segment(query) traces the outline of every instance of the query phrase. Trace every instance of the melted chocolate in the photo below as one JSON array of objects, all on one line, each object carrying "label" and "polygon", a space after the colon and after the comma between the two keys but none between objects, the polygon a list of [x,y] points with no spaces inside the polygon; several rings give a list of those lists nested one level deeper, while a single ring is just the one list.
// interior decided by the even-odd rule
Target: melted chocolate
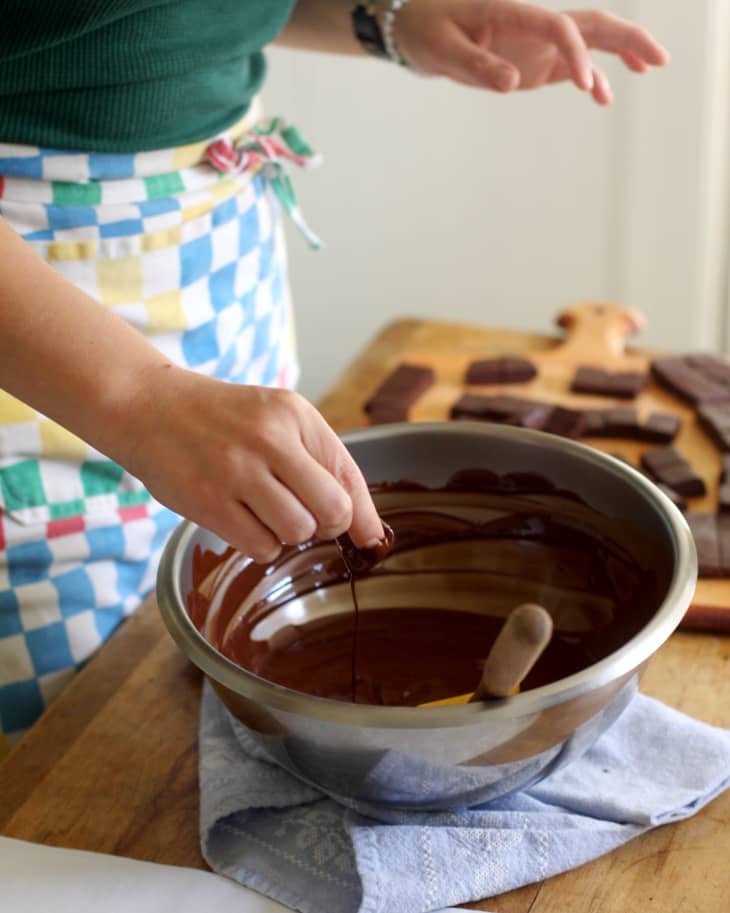
[{"label": "melted chocolate", "polygon": [[[386,483],[371,487],[378,510],[396,536],[369,556],[340,543],[316,541],[285,549],[273,564],[262,568],[230,548],[222,556],[196,550],[193,565],[194,588],[188,597],[189,614],[211,643],[231,660],[264,678],[296,690],[340,700],[389,705],[414,705],[474,690],[482,664],[506,616],[520,602],[540,602],[551,614],[555,628],[552,640],[522,686],[529,689],[565,677],[607,656],[641,629],[656,609],[668,585],[670,568],[662,565],[658,543],[589,507],[574,494],[557,489],[545,478],[527,473],[498,475],[483,470],[457,473],[444,488],[430,489],[412,482]],[[361,611],[352,611],[355,594]]]},{"label": "melted chocolate", "polygon": [[352,637],[351,666],[351,687],[350,694],[351,700],[355,703],[357,696],[357,675],[360,613],[355,582],[359,575],[367,574],[381,561],[386,557],[393,547],[395,536],[394,532],[388,524],[383,522],[384,537],[377,545],[370,547],[359,547],[355,546],[349,534],[345,533],[334,539],[345,566],[348,575],[354,611],[354,629]]}]

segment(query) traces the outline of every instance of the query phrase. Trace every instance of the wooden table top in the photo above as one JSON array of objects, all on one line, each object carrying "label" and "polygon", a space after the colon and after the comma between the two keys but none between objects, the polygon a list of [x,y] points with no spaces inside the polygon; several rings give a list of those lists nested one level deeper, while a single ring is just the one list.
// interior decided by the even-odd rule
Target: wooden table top
[{"label": "wooden table top", "polygon": [[[197,730],[201,677],[182,656],[166,631],[151,598],[117,632],[0,765],[0,834],[45,844],[104,852],[143,860],[205,868],[198,842]],[[601,858],[568,873],[469,906],[498,913],[623,913],[652,910],[668,913],[716,913],[727,908],[730,891],[730,790],[689,820],[656,829]],[[401,321],[386,328],[368,347],[319,406],[338,432],[362,424],[361,404],[386,373],[412,349],[423,351],[429,339],[470,352],[517,351],[527,335],[447,324]],[[684,630],[673,635],[650,661],[640,689],[684,712],[715,725],[730,727],[730,637]],[[528,337],[546,349],[555,342],[545,337]]]}]

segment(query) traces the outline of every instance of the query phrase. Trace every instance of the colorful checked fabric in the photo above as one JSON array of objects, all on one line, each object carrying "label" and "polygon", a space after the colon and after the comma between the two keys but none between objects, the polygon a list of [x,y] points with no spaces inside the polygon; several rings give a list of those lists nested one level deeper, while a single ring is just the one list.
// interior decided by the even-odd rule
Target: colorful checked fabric
[{"label": "colorful checked fabric", "polygon": [[[175,363],[229,382],[292,387],[297,371],[282,230],[272,196],[303,226],[284,168],[288,163],[305,164],[315,159],[293,130],[275,120],[253,128],[250,118],[211,142],[135,155],[84,154],[0,144],[0,214],[52,267],[143,333]],[[140,482],[79,439],[23,403],[0,391],[0,744],[16,740],[79,667],[152,588],[161,546],[179,518],[153,501]]]}]

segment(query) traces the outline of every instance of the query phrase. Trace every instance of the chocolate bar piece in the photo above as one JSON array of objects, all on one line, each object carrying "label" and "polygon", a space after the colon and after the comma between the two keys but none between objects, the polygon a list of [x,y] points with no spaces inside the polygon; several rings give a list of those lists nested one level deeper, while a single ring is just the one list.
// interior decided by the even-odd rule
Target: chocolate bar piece
[{"label": "chocolate bar piece", "polygon": [[514,355],[506,355],[474,361],[467,368],[465,379],[467,384],[502,384],[526,382],[537,376],[537,369],[533,362],[523,357]]},{"label": "chocolate bar piece", "polygon": [[730,363],[725,359],[718,355],[710,353],[699,353],[686,355],[687,363],[695,370],[699,371],[702,375],[730,391]]},{"label": "chocolate bar piece", "polygon": [[718,487],[718,506],[717,508],[719,513],[730,513],[730,482],[723,482]]},{"label": "chocolate bar piece", "polygon": [[527,401],[507,396],[488,396],[468,393],[463,395],[451,408],[450,413],[451,418],[469,418],[500,422],[505,422],[522,412]]},{"label": "chocolate bar piece", "polygon": [[666,485],[657,481],[653,478],[641,467],[633,467],[633,464],[623,454],[617,453],[610,454],[615,458],[638,470],[668,497],[679,510],[684,512],[687,507],[687,502],[685,498],[673,489]]},{"label": "chocolate bar piece", "polygon": [[375,425],[407,421],[408,417],[408,407],[397,404],[381,404],[375,403],[370,410],[369,415],[371,424]]},{"label": "chocolate bar piece", "polygon": [[646,451],[641,457],[641,466],[658,481],[668,486],[680,494],[686,497],[700,496],[706,493],[705,483],[701,477],[695,473],[691,466],[675,448],[669,446]]},{"label": "chocolate bar piece", "polygon": [[698,423],[722,452],[730,452],[730,402],[728,403],[703,403],[697,407],[697,415]]},{"label": "chocolate bar piece", "polygon": [[577,368],[571,384],[571,392],[593,394],[620,398],[633,399],[644,389],[648,380],[648,375],[641,372],[612,372],[596,367],[583,366]]},{"label": "chocolate bar piece", "polygon": [[636,408],[631,407],[619,407],[602,410],[603,428],[600,434],[604,437],[637,438],[642,428]]},{"label": "chocolate bar piece", "polygon": [[674,356],[654,360],[650,367],[652,376],[657,382],[679,397],[695,405],[702,403],[720,402],[730,400],[730,365],[716,355],[698,355]]},{"label": "chocolate bar piece", "polygon": [[584,426],[582,434],[583,437],[601,436],[605,426],[604,419],[604,409],[589,409],[584,411]]},{"label": "chocolate bar piece", "polygon": [[489,396],[466,393],[451,408],[450,413],[451,419],[474,419],[515,425],[532,428],[542,428],[547,418],[552,411],[552,407],[545,403],[503,395]]},{"label": "chocolate bar piece", "polygon": [[718,482],[718,512],[722,513],[726,513],[730,512],[730,454],[722,454],[721,461],[721,469]]},{"label": "chocolate bar piece", "polygon": [[553,412],[553,407],[545,403],[539,402],[534,402],[529,409],[525,409],[522,413],[514,417],[509,423],[521,427],[539,430],[543,430]]},{"label": "chocolate bar piece", "polygon": [[588,422],[585,410],[576,410],[558,406],[551,410],[542,429],[547,432],[571,438],[578,438],[584,435]]},{"label": "chocolate bar piece", "polygon": [[435,380],[435,373],[432,367],[402,363],[387,377],[365,404],[364,409],[371,417],[374,423],[379,423],[406,420],[409,409],[425,391],[431,387]]},{"label": "chocolate bar piece", "polygon": [[465,393],[451,408],[450,415],[451,419],[474,419],[509,424],[536,429],[572,438],[589,437],[625,438],[654,443],[671,443],[678,431],[682,421],[676,416],[664,413],[654,413],[642,424],[634,407],[621,407],[578,410],[549,404],[544,402],[505,395],[486,396],[474,393]]},{"label": "chocolate bar piece", "polygon": [[675,439],[681,428],[682,423],[679,416],[669,413],[652,413],[648,417],[640,430],[640,440],[651,443],[664,444],[669,444]]},{"label": "chocolate bar piece", "polygon": [[653,413],[642,424],[634,407],[616,407],[602,410],[585,410],[586,422],[582,437],[593,437],[625,438],[642,442],[667,444],[674,440],[681,426],[681,421],[678,416],[666,413]]},{"label": "chocolate bar piece", "polygon": [[698,572],[700,577],[723,577],[730,576],[730,516],[702,513],[691,513],[687,515],[687,520],[695,542],[698,558]]},{"label": "chocolate bar piece", "polygon": [[[681,512],[686,512],[688,505],[687,499],[675,490],[669,487],[668,485],[652,480],[657,486]],[[646,478],[650,478],[648,474]]]}]

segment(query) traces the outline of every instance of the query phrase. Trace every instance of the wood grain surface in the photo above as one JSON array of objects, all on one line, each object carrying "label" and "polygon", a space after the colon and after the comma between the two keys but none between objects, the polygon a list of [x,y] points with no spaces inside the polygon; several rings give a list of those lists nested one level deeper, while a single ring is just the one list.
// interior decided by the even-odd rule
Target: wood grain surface
[{"label": "wood grain surface", "polygon": [[[111,853],[132,858],[204,868],[198,841],[197,728],[201,678],[178,650],[164,628],[153,598],[125,623],[0,765],[0,834],[42,843]],[[686,821],[658,828],[596,861],[558,877],[469,906],[502,913],[622,913],[656,910],[662,913],[717,913],[728,908],[730,889],[730,791]],[[434,348],[462,353],[465,359],[487,352],[524,351],[524,334],[490,334],[482,329],[408,321],[389,326],[377,337],[320,406],[339,431],[362,423],[360,405],[392,366]],[[695,717],[730,728],[730,637],[684,630],[674,634],[652,659],[642,682],[642,690]],[[544,337],[531,337],[530,351],[548,353],[557,343]]]}]

